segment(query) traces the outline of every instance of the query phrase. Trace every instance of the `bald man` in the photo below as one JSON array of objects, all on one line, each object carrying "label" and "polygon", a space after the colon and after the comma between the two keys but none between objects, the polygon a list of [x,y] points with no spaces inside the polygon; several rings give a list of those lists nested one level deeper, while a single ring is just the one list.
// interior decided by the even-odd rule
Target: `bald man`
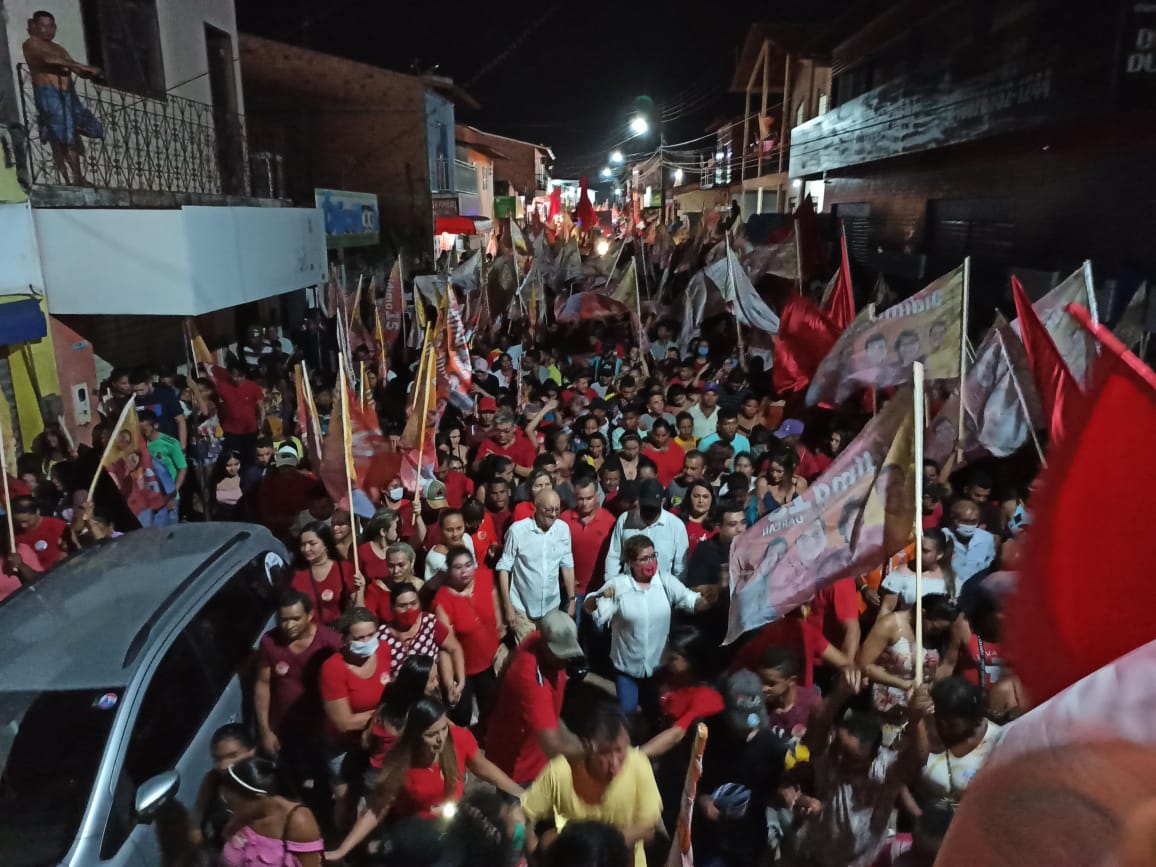
[{"label": "bald man", "polygon": [[[564,608],[573,618],[575,611],[575,581],[570,529],[566,523],[558,520],[561,510],[560,498],[554,490],[548,489],[536,495],[534,515],[511,525],[506,537],[502,555],[496,567],[501,599],[506,619],[519,643],[536,628],[537,621],[553,610]],[[563,600],[559,586],[559,574],[567,596]]]}]

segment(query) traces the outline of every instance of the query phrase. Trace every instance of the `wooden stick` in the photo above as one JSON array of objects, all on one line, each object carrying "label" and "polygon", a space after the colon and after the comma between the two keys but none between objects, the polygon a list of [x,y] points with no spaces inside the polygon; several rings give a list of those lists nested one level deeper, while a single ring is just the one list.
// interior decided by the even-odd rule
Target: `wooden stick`
[{"label": "wooden stick", "polygon": [[1042,468],[1047,469],[1046,458],[1034,427],[1032,417],[1013,365],[1009,355],[1001,332],[996,328],[996,335],[1006,362],[1009,368],[1009,374],[1016,392],[1018,401],[1024,414],[1031,437],[1041,463]]},{"label": "wooden stick", "polygon": [[5,513],[9,542],[9,553],[16,554],[16,546],[11,498],[8,479],[8,471],[5,455],[6,451],[4,426],[0,423],[0,484],[2,484]]},{"label": "wooden stick", "polygon": [[363,361],[359,362],[360,371],[359,372],[360,376],[359,389],[360,393],[359,398],[361,408],[364,409],[366,405],[366,369],[365,362]]},{"label": "wooden stick", "polygon": [[1088,297],[1088,308],[1093,323],[1099,324],[1099,314],[1097,301],[1095,295],[1091,260],[1085,260],[1083,264],[1083,271],[1086,287],[1086,293]]},{"label": "wooden stick", "polygon": [[794,234],[797,262],[797,287],[801,293],[803,290],[803,265],[801,241],[798,222],[796,219],[794,227]]},{"label": "wooden stick", "polygon": [[[741,324],[737,312],[734,315],[735,321],[737,344],[737,348],[740,364],[743,370],[747,370],[747,362],[745,348],[741,332]],[[730,245],[730,235],[728,231],[726,235],[726,252],[728,263],[728,274],[735,296],[736,309],[738,302],[738,293],[734,275],[734,269],[733,258]]]},{"label": "wooden stick", "polygon": [[[352,548],[355,573],[360,571],[355,519],[352,492],[353,492],[353,457],[350,450],[351,436],[348,397],[349,389],[345,374],[344,359],[339,359],[339,388],[340,392],[344,458],[350,521],[350,531],[354,538]],[[362,363],[362,371],[364,374],[364,363]]]},{"label": "wooden stick", "polygon": [[962,444],[964,440],[965,422],[965,403],[962,397],[962,391],[967,369],[967,351],[970,268],[970,257],[965,257],[963,264],[963,284],[961,318],[960,377],[960,383],[961,397],[958,417],[956,459],[957,463],[961,463],[963,458]]},{"label": "wooden stick", "polygon": [[[432,359],[427,366],[426,375],[427,379],[424,384],[425,390],[425,399],[421,408],[421,423],[416,463],[417,481],[415,488],[415,506],[420,507],[422,495],[421,472],[425,436],[428,425],[428,418],[430,406],[430,400],[434,391],[429,380],[431,371],[430,370],[434,363]],[[427,339],[425,351],[431,355],[434,351],[433,345]]]},{"label": "wooden stick", "polygon": [[924,436],[925,414],[922,396],[924,392],[924,368],[922,363],[916,361],[913,365],[914,390],[913,395],[915,454],[914,468],[915,484],[914,534],[915,538],[915,599],[914,626],[915,638],[913,651],[914,661],[914,682],[917,687],[923,683],[923,631],[922,608],[923,573],[922,541],[923,533],[922,515]]}]

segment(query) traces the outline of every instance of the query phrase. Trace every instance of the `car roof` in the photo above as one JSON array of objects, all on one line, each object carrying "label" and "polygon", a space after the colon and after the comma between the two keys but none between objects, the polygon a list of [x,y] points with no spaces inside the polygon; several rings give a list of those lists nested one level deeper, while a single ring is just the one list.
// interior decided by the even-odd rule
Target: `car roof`
[{"label": "car roof", "polygon": [[147,654],[141,654],[151,629],[187,607],[187,601],[223,579],[225,570],[235,568],[238,558],[249,559],[263,550],[285,555],[284,549],[265,528],[254,525],[212,522],[133,531],[66,561],[43,576],[35,585],[20,589],[0,606],[0,690],[96,689],[126,686]]}]

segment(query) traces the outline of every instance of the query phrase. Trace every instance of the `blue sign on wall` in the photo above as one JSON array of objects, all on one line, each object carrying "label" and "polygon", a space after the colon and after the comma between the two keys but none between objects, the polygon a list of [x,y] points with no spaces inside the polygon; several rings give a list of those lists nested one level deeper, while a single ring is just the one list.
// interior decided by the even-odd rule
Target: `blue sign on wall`
[{"label": "blue sign on wall", "polygon": [[324,214],[327,248],[337,248],[376,245],[380,240],[380,226],[377,194],[318,189],[315,192],[316,207]]}]

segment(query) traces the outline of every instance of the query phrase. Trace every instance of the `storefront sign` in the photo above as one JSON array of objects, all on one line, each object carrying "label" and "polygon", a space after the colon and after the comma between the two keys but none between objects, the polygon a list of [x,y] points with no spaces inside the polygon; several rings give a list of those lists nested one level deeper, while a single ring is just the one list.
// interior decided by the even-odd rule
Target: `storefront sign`
[{"label": "storefront sign", "polygon": [[325,222],[326,244],[328,248],[342,248],[377,245],[380,240],[380,226],[377,196],[373,194],[321,189],[316,189],[315,194],[316,207],[323,212]]},{"label": "storefront sign", "polygon": [[513,196],[495,196],[493,202],[493,211],[495,219],[501,219],[517,217],[517,197]]}]

